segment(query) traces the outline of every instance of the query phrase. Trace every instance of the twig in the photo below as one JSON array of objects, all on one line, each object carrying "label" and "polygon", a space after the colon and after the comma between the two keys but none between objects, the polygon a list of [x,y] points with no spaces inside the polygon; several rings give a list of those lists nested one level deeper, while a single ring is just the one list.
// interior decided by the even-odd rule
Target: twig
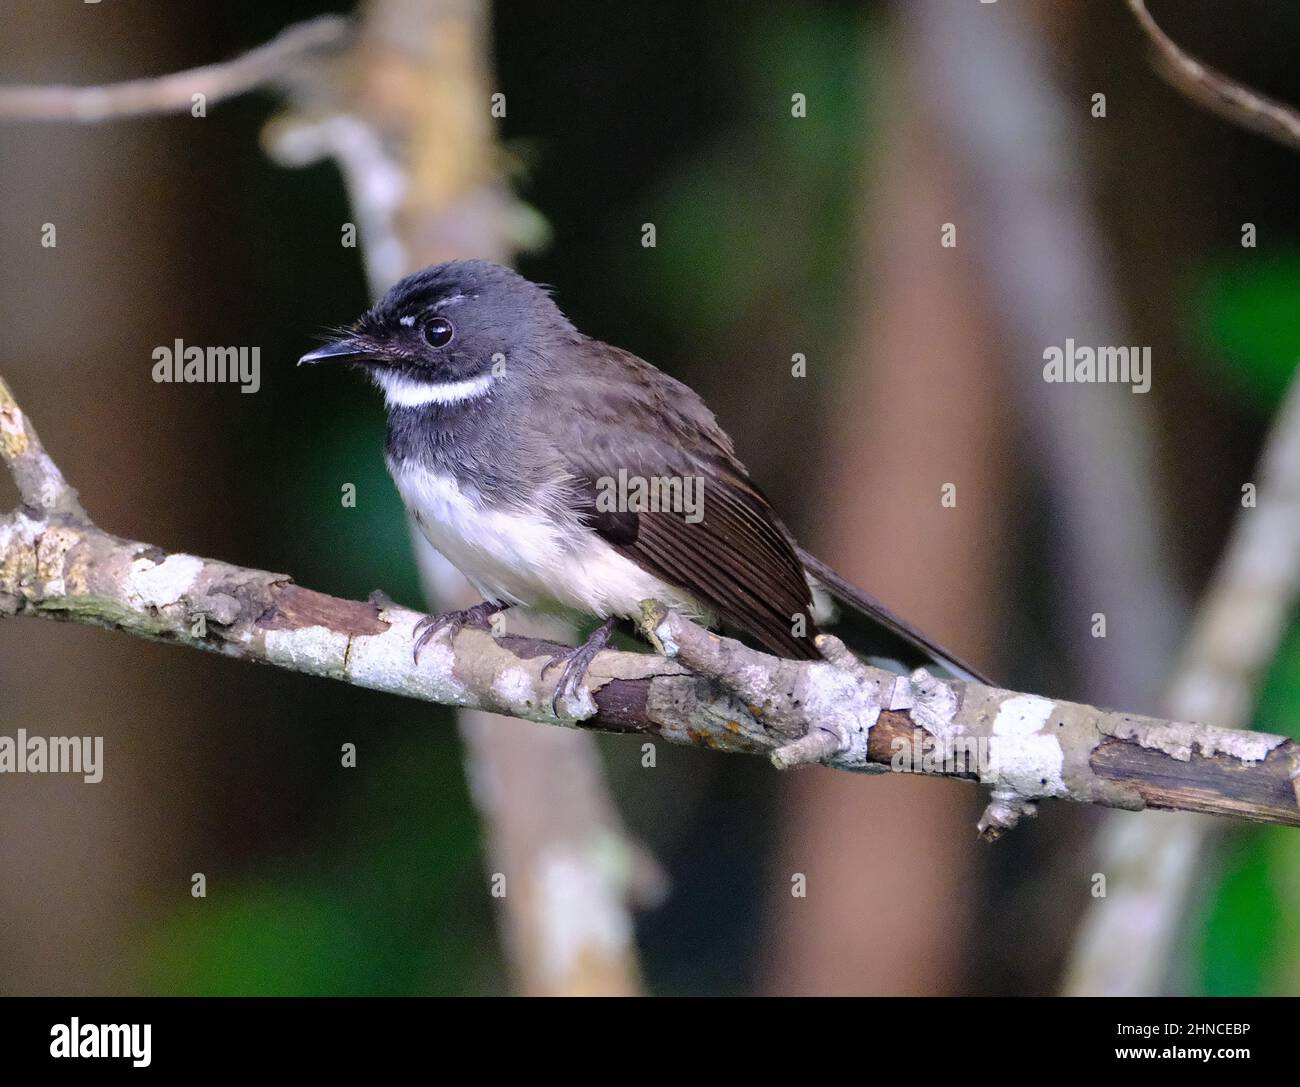
[{"label": "twig", "polygon": [[229,61],[207,65],[167,75],[96,86],[28,85],[0,86],[0,119],[15,120],[95,123],[113,119],[191,111],[195,95],[203,95],[208,106],[264,86],[281,84],[302,64],[341,49],[348,42],[352,28],[348,19],[337,16],[325,16],[289,26],[273,39]]},{"label": "twig", "polygon": [[[1135,810],[1146,807],[1205,812],[1300,827],[1293,776],[1300,765],[1300,745],[1282,737],[1109,712],[1099,708],[915,674],[911,679],[860,664],[833,637],[822,640],[826,662],[798,662],[773,658],[711,633],[656,605],[647,608],[645,627],[675,660],[652,655],[605,651],[594,659],[588,685],[560,719],[549,709],[555,678],[542,679],[541,666],[554,644],[471,629],[428,646],[418,665],[412,660],[412,630],[421,614],[386,603],[341,600],[299,586],[283,575],[244,568],[114,537],[83,520],[20,509],[0,520],[0,613],[35,615],[95,625],[398,694],[552,724],[653,737],[684,745],[768,756],[781,767],[814,761],[863,773],[906,764],[919,773],[983,782],[993,788],[995,801],[985,819],[988,837],[1007,829],[1040,798],[1055,797]],[[23,422],[28,452],[55,472],[29,423]]]},{"label": "twig", "polygon": [[1200,104],[1223,117],[1293,148],[1300,148],[1300,110],[1269,97],[1196,60],[1177,45],[1157,24],[1147,9],[1145,0],[1128,0],[1128,4],[1140,26],[1157,51],[1159,68],[1168,81]]},{"label": "twig", "polygon": [[35,432],[15,400],[7,384],[0,377],[0,457],[8,468],[18,488],[21,501],[33,515],[62,515],[79,520],[87,519],[76,492],[64,479],[59,469],[46,453]]}]

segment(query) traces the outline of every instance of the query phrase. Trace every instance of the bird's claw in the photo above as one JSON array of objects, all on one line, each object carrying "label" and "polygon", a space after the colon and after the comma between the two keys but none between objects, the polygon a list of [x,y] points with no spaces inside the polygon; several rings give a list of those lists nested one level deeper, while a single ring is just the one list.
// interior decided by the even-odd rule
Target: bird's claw
[{"label": "bird's claw", "polygon": [[595,656],[608,645],[616,625],[617,619],[610,618],[597,628],[583,645],[550,655],[542,667],[540,674],[543,679],[551,668],[562,663],[564,667],[555,688],[551,702],[552,711],[555,716],[560,717],[559,703],[562,697],[576,701],[582,683]]},{"label": "bird's claw", "polygon": [[426,615],[417,622],[413,629],[413,656],[415,663],[419,664],[419,655],[425,645],[443,629],[449,629],[452,640],[466,625],[488,629],[492,617],[506,609],[508,605],[486,601],[468,608],[452,611],[439,615]]}]

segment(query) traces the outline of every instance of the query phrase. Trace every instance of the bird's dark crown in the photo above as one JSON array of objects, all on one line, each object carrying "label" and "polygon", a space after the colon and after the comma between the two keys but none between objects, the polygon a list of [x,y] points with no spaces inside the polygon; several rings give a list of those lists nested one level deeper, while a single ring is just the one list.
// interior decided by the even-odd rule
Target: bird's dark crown
[{"label": "bird's dark crown", "polygon": [[574,329],[550,297],[549,291],[511,270],[486,260],[465,260],[438,264],[404,278],[356,322],[345,337],[303,358],[305,362],[336,358],[421,381],[443,383],[467,380],[496,368],[531,365],[546,355],[556,341],[574,334]]},{"label": "bird's dark crown", "polygon": [[496,318],[519,321],[563,318],[546,289],[532,282],[510,269],[486,260],[460,260],[432,266],[403,278],[359,321],[357,330],[377,334],[392,331],[404,317],[427,317],[441,305],[471,303],[470,309],[490,308]]}]

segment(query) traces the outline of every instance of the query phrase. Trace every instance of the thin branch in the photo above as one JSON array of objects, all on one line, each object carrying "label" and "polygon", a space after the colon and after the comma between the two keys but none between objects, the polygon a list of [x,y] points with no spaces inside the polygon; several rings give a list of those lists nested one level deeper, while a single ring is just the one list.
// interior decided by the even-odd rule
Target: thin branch
[{"label": "thin branch", "polygon": [[81,520],[87,519],[76,492],[65,480],[60,471],[45,451],[35,431],[20,408],[4,380],[0,377],[0,456],[15,481],[23,504],[34,514],[58,514]]},{"label": "thin branch", "polygon": [[341,16],[325,16],[289,26],[273,39],[229,61],[202,66],[166,75],[95,86],[43,85],[0,86],[0,119],[93,123],[122,118],[192,111],[195,95],[203,95],[208,106],[262,87],[282,84],[302,64],[343,48],[351,38],[351,21]]},{"label": "thin branch", "polygon": [[1226,119],[1263,134],[1287,146],[1300,149],[1300,110],[1260,93],[1192,57],[1173,41],[1157,24],[1147,9],[1145,0],[1128,0],[1128,4],[1140,26],[1157,51],[1158,67],[1168,81],[1198,103]]},{"label": "thin branch", "polygon": [[[980,781],[994,792],[980,829],[990,838],[1008,829],[1041,798],[1054,797],[1135,810],[1146,807],[1205,812],[1300,827],[1294,776],[1300,766],[1300,745],[1282,737],[1123,714],[1027,694],[932,678],[921,671],[908,678],[860,664],[835,638],[823,637],[824,662],[780,660],[715,635],[656,605],[646,607],[645,629],[671,657],[608,651],[598,654],[580,698],[559,719],[549,709],[555,678],[540,675],[553,643],[471,629],[429,645],[418,664],[411,658],[412,630],[421,614],[380,600],[350,602],[297,586],[285,575],[238,567],[115,537],[81,519],[21,509],[0,520],[0,614],[34,615],[95,625],[437,703],[466,706],[544,723],[652,737],[679,744],[767,756],[781,767],[819,761],[841,769],[869,773],[903,765],[928,775]],[[29,449],[41,450],[33,429],[24,421]],[[52,473],[47,488],[61,479],[49,458],[39,457]]]}]

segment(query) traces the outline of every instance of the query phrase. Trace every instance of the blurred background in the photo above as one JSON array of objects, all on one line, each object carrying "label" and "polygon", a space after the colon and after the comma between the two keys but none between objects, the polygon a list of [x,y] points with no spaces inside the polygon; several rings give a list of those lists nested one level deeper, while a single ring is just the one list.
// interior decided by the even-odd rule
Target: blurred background
[{"label": "blurred background", "polygon": [[[575,3],[451,7],[472,28],[485,89],[505,94],[504,118],[474,99],[523,223],[504,250],[587,332],[635,351],[702,392],[801,542],[1010,687],[1157,713],[1197,598],[1213,570],[1300,350],[1300,181],[1296,155],[1201,111],[1154,75],[1145,42],[1122,2]],[[451,710],[77,627],[20,620],[0,624],[2,731],[105,736],[103,783],[29,774],[0,776],[0,988],[5,993],[491,994],[523,989],[490,883],[495,864]],[[340,246],[340,226],[359,217],[334,164],[288,170],[267,158],[265,132],[284,100],[259,92],[189,114],[75,124],[0,123],[0,319],[3,373],[97,523],[116,534],[270,570],[329,593],[360,598],[376,588],[419,608],[423,594],[404,518],[382,463],[383,409],[359,376],[294,371],[297,356],[369,303],[362,249]],[[1103,820],[1171,820],[1052,804],[995,847],[975,840],[983,791],[954,782],[772,769],[763,761],[660,746],[650,769],[636,740],[599,737],[599,770],[639,865],[654,870],[615,989],[663,994],[1045,994],[1059,991],[1104,861],[1098,839]],[[235,56],[298,20],[354,7],[308,0],[189,4],[4,0],[0,83],[91,84],[162,74]],[[1230,825],[1205,843],[1161,973],[1161,990],[1189,994],[1300,993],[1300,839],[1293,830]],[[1282,100],[1300,101],[1300,9],[1286,0],[1152,2],[1153,15],[1191,53]],[[1075,341],[1152,346],[1152,391],[1045,385],[1043,349]],[[174,342],[261,346],[262,389],[153,383],[151,351]],[[1300,631],[1290,633],[1268,671],[1253,723],[1300,739]],[[342,744],[358,745],[356,769],[340,766]],[[957,508],[940,507],[943,484],[957,485]],[[194,872],[206,874],[207,898],[190,897]],[[57,224],[57,247],[39,244],[45,222]]]}]

